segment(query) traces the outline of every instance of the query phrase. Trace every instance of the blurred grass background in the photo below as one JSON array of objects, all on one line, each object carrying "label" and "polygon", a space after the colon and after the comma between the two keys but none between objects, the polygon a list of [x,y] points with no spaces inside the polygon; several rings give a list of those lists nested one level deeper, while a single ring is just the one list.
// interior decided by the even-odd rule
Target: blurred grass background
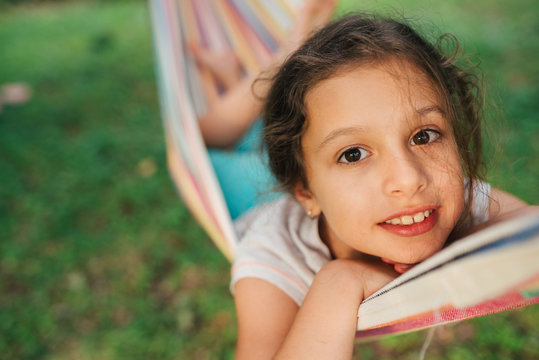
[{"label": "blurred grass background", "polygon": [[[33,98],[22,106],[5,106],[0,116],[0,359],[229,359],[234,356],[235,322],[233,300],[228,290],[229,265],[188,213],[172,186],[165,164],[165,146],[158,106],[148,9],[146,1],[0,1],[0,84],[23,81],[33,87]],[[499,104],[491,113],[486,152],[492,167],[488,179],[494,184],[532,203],[539,204],[539,78],[537,60],[539,53],[539,3],[531,0],[503,1],[434,1],[430,0],[366,1],[341,0],[340,11],[358,9],[404,14],[418,20],[426,33],[450,31],[459,37],[468,56],[479,61],[489,81],[489,98]],[[535,306],[438,328],[427,354],[429,359],[539,359],[539,308]],[[357,345],[357,354],[366,359],[416,359],[426,335],[425,331]]]}]

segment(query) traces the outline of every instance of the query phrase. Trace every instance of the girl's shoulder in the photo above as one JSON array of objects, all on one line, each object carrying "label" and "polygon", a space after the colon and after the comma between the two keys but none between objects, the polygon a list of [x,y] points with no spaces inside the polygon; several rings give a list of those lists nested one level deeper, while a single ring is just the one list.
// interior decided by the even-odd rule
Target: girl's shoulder
[{"label": "girl's shoulder", "polygon": [[297,304],[301,304],[309,286],[318,270],[331,259],[330,251],[320,238],[318,232],[318,219],[309,218],[299,203],[290,195],[284,195],[277,200],[261,205],[240,219],[236,225],[240,239],[234,255],[234,262],[232,268],[231,290],[233,291],[235,283],[240,279],[249,277],[263,279],[275,285],[289,295]]}]

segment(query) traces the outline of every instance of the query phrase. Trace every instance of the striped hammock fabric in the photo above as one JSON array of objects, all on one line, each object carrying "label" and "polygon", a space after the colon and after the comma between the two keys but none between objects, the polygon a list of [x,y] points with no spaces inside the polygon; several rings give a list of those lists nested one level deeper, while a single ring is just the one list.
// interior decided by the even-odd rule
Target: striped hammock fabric
[{"label": "striped hammock fabric", "polygon": [[[218,86],[210,75],[198,69],[192,57],[187,55],[187,46],[191,41],[212,49],[233,49],[246,72],[256,73],[261,65],[268,61],[271,54],[290,29],[294,15],[303,0],[150,0],[157,64],[157,70],[162,117],[165,129],[169,171],[178,190],[186,205],[223,254],[232,262],[237,240],[230,215],[198,127],[197,115],[204,111],[208,101],[207,95]],[[357,337],[363,339],[405,332],[441,324],[498,312],[537,303],[539,298],[539,213],[533,216],[503,225],[466,241],[462,240],[420,264],[379,291],[360,305]]]},{"label": "striped hammock fabric", "polygon": [[205,110],[208,100],[206,94],[212,93],[210,87],[218,87],[211,75],[198,69],[192,57],[186,55],[186,48],[191,41],[214,50],[233,49],[246,72],[256,74],[261,64],[267,63],[278,44],[290,29],[293,15],[303,0],[150,0],[153,25],[161,106],[166,138],[169,170],[176,186],[186,205],[223,254],[231,261],[233,257],[236,239],[230,216],[198,128],[197,115]]}]

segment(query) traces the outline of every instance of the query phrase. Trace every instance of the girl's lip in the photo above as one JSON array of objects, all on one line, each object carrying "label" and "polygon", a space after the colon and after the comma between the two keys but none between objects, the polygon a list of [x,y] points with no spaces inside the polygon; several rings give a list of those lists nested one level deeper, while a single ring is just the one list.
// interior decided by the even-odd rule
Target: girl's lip
[{"label": "girl's lip", "polygon": [[[439,211],[435,210],[426,218],[421,222],[408,225],[395,225],[383,222],[378,224],[381,228],[394,234],[399,236],[403,236],[407,237],[416,236],[423,234],[431,230],[436,224],[438,220],[438,215]],[[415,212],[407,211],[399,214],[402,215],[394,215],[390,218],[388,220],[392,219],[396,217],[413,214]],[[431,207],[429,208],[424,208],[423,211],[428,210],[433,208]],[[419,207],[416,213],[421,211]],[[415,209],[412,211],[416,211]]]}]

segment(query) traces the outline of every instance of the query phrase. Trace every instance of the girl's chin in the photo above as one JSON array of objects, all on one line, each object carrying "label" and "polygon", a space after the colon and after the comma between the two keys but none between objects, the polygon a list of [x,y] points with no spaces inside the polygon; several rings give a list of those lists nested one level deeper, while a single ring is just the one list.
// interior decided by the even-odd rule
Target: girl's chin
[{"label": "girl's chin", "polygon": [[432,254],[425,254],[425,255],[412,260],[409,262],[405,263],[388,259],[386,258],[381,257],[380,259],[385,263],[389,264],[393,266],[395,271],[398,273],[402,274],[413,268],[413,267],[422,262],[433,255],[439,251],[438,249],[437,251],[433,251]]}]

